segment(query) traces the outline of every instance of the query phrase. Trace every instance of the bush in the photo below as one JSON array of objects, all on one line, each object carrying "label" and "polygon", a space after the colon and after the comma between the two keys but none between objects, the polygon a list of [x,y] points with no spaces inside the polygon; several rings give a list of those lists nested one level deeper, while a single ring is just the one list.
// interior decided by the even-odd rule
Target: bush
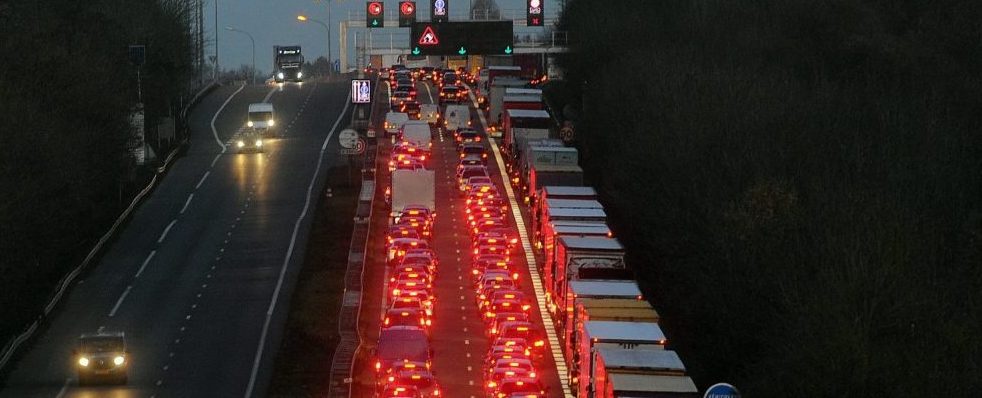
[{"label": "bush", "polygon": [[602,191],[614,227],[625,243],[642,285],[665,318],[663,327],[697,382],[703,387],[720,380],[733,382],[749,396],[865,397],[870,396],[970,396],[982,383],[978,354],[982,353],[980,302],[982,251],[982,135],[982,86],[979,81],[982,8],[970,3],[842,0],[815,3],[783,0],[752,2],[710,1],[617,1],[571,0],[560,25],[571,32],[573,53],[560,59],[572,91],[582,99],[581,144],[585,166]]}]

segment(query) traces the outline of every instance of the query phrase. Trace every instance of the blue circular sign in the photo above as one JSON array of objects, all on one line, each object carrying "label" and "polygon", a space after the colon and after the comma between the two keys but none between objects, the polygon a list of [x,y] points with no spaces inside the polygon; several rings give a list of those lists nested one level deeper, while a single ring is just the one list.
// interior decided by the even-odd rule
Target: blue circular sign
[{"label": "blue circular sign", "polygon": [[738,390],[733,386],[727,383],[717,383],[712,386],[708,389],[706,391],[703,398],[739,398],[740,394]]}]

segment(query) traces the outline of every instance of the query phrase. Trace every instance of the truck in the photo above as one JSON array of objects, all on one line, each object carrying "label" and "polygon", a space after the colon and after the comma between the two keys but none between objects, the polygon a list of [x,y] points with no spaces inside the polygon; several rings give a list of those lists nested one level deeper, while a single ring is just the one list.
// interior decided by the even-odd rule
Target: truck
[{"label": "truck", "polygon": [[302,66],[304,62],[301,46],[297,45],[283,46],[275,45],[274,48],[273,66],[274,72],[274,79],[277,83],[281,83],[285,81],[302,82],[303,79]]},{"label": "truck", "polygon": [[514,161],[510,161],[505,164],[511,180],[513,184],[516,188],[521,186],[520,181],[520,177],[524,169],[522,166],[530,163],[528,147],[533,147],[560,148],[566,145],[559,139],[530,139],[523,136],[517,137],[516,147],[520,149],[516,158]]},{"label": "truck", "polygon": [[[514,168],[518,178],[519,187],[522,194],[531,194],[531,170],[540,170],[540,177],[542,168],[549,166],[578,166],[578,150],[572,147],[531,145],[526,144],[519,147],[518,158]],[[582,180],[581,182],[575,185],[582,185]]]},{"label": "truck", "polygon": [[535,192],[536,200],[530,203],[530,211],[534,214],[540,205],[544,200],[549,198],[570,199],[582,199],[584,200],[597,199],[598,195],[596,191],[593,187],[585,186],[552,186],[546,185],[539,188],[538,192]]},{"label": "truck", "polygon": [[432,135],[429,124],[427,122],[419,120],[410,120],[403,124],[402,131],[402,139],[413,144],[417,147],[427,151],[429,151],[432,146]]},{"label": "truck", "polygon": [[[559,199],[547,199],[543,206],[540,206],[538,213],[531,214],[531,223],[535,242],[541,244],[546,231],[546,221],[596,221],[592,219],[588,220],[575,219],[573,220],[558,217],[550,219],[550,211],[563,208],[568,209],[598,209],[603,210],[603,206],[599,201],[595,200]],[[606,221],[602,219],[601,223]]]},{"label": "truck", "polygon": [[272,103],[253,103],[248,105],[247,118],[246,127],[263,137],[267,137],[272,135],[272,130],[275,125],[274,109]]},{"label": "truck", "polygon": [[536,241],[537,248],[542,250],[545,259],[543,264],[551,264],[555,253],[555,247],[556,241],[560,236],[599,237],[613,237],[612,232],[606,224],[601,222],[559,221],[543,222],[543,234],[540,241]]},{"label": "truck", "polygon": [[431,212],[435,210],[435,171],[421,169],[419,170],[393,170],[392,175],[390,219],[390,224],[394,221],[395,217],[399,216],[406,206],[415,205],[421,205],[431,210]]},{"label": "truck", "polygon": [[699,397],[696,387],[690,378],[686,376],[686,369],[676,352],[668,350],[639,350],[606,347],[598,349],[594,358],[595,362],[591,365],[592,373],[588,378],[584,396],[583,391],[578,391],[578,397],[609,398],[638,397]]},{"label": "truck", "polygon": [[571,297],[576,304],[559,313],[564,313],[561,326],[565,352],[568,359],[578,345],[577,336],[575,331],[587,322],[592,320],[601,321],[624,321],[657,323],[660,319],[658,314],[647,301],[636,298],[593,298]]},{"label": "truck", "polygon": [[[526,80],[507,77],[509,78],[500,78],[494,81],[490,86],[487,93],[487,117],[489,126],[499,130],[503,123],[504,111],[503,107],[504,103],[505,91],[509,88],[522,88],[527,87],[529,82]],[[482,104],[479,100],[479,108]]]},{"label": "truck", "polygon": [[599,349],[607,347],[640,350],[663,350],[667,341],[666,337],[657,323],[612,321],[591,321],[584,322],[576,331],[579,344],[573,354],[569,368],[569,380],[573,389],[579,391],[580,387],[580,375],[584,377],[583,383],[588,384],[588,378],[592,371],[591,366],[595,361],[594,357]]},{"label": "truck", "polygon": [[562,308],[566,307],[565,298],[567,294],[569,281],[592,279],[622,279],[627,269],[624,259],[625,253],[624,248],[616,238],[600,237],[584,237],[564,236],[559,238],[556,245],[552,263],[544,265],[544,284],[553,303]]},{"label": "truck", "polygon": [[542,186],[582,186],[584,182],[582,168],[576,165],[547,165],[531,167],[528,173],[528,187],[524,189],[525,195],[524,200],[526,204],[533,202],[537,199],[537,195]]},{"label": "truck", "polygon": [[[506,154],[506,162],[514,163],[519,154],[517,153],[520,148],[515,146],[516,139],[525,140],[527,141],[553,138],[550,129],[552,125],[552,120],[548,112],[541,110],[529,110],[513,109],[505,112],[502,125],[503,131],[501,150]],[[564,185],[562,184],[552,184],[555,185]]]},{"label": "truck", "polygon": [[[521,76],[522,68],[518,66],[500,65],[493,65],[486,67],[479,72],[478,86],[482,95],[487,95],[490,89],[491,85],[497,77],[501,77],[508,76],[518,78]],[[487,62],[490,58],[486,58]]]}]

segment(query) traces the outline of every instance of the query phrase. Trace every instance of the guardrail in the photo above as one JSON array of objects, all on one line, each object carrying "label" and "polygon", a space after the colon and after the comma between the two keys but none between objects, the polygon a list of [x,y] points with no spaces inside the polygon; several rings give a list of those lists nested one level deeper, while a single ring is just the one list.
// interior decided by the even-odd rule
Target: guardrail
[{"label": "guardrail", "polygon": [[[81,272],[86,269],[102,250],[106,244],[117,232],[119,228],[129,217],[138,205],[155,187],[162,176],[170,166],[183,145],[188,141],[186,137],[183,143],[170,152],[161,166],[155,169],[155,173],[151,180],[133,199],[129,205],[118,217],[106,233],[102,235],[79,265],[74,268],[59,281],[51,298],[45,306],[43,312],[20,334],[9,340],[0,352],[0,372],[4,369],[18,349],[31,338],[40,325],[49,315],[60,302],[71,285]],[[199,91],[182,111],[182,116],[186,116],[187,112],[196,105],[207,93],[219,86],[213,81]]]}]

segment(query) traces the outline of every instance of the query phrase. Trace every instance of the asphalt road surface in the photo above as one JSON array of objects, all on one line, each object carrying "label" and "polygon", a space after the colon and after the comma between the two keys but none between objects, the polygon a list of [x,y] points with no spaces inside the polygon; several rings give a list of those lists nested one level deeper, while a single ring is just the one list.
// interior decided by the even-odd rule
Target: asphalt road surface
[{"label": "asphalt road surface", "polygon": [[[431,166],[436,172],[436,211],[437,215],[433,244],[440,260],[439,276],[434,286],[435,305],[431,335],[431,342],[434,353],[433,372],[445,396],[459,398],[484,397],[483,361],[489,346],[475,301],[475,293],[470,280],[470,239],[463,222],[465,218],[463,199],[457,191],[454,175],[457,159],[456,148],[451,135],[434,140]],[[384,300],[371,300],[367,298],[363,303],[360,332],[364,346],[358,355],[354,369],[353,397],[369,397],[373,388],[374,374],[370,352],[376,341]],[[369,248],[365,284],[367,291],[383,293],[384,262],[382,244],[384,222],[378,223],[373,220]],[[560,382],[556,359],[551,353],[555,340],[551,338],[545,350],[547,354],[536,362],[536,369],[544,385],[549,386],[549,397],[565,396]],[[523,272],[520,278],[526,297],[537,297],[531,282],[532,276],[528,270],[528,260],[535,259],[520,248],[511,256]],[[428,82],[417,85],[418,98],[421,103],[434,103],[438,92]],[[501,192],[505,192],[505,183],[501,178],[498,163],[493,160],[488,162],[488,170]],[[389,141],[381,140],[379,165],[388,161]],[[532,321],[541,323],[540,307],[533,304]],[[388,173],[379,173],[380,192],[389,182]],[[478,129],[482,128],[480,119],[472,107],[473,125]],[[387,210],[376,209],[375,215],[387,214]],[[380,96],[383,102],[385,89],[380,85]],[[386,110],[383,106],[375,110],[384,114]],[[512,223],[512,228],[524,224]]]},{"label": "asphalt road surface", "polygon": [[[18,361],[13,363],[0,397],[233,397],[264,396],[305,242],[315,198],[309,197],[324,185],[327,168],[338,161],[336,132],[348,126],[348,81],[330,83],[287,84],[279,88],[262,86],[223,87],[208,95],[190,116],[192,143],[186,155],[177,161],[153,193],[141,204],[96,265],[76,283],[49,322]],[[130,354],[129,384],[121,386],[78,386],[70,352],[78,334],[100,330],[126,332]],[[237,154],[233,145],[222,147],[245,122],[247,105],[265,100],[274,103],[278,137],[266,140],[265,153]]]}]

